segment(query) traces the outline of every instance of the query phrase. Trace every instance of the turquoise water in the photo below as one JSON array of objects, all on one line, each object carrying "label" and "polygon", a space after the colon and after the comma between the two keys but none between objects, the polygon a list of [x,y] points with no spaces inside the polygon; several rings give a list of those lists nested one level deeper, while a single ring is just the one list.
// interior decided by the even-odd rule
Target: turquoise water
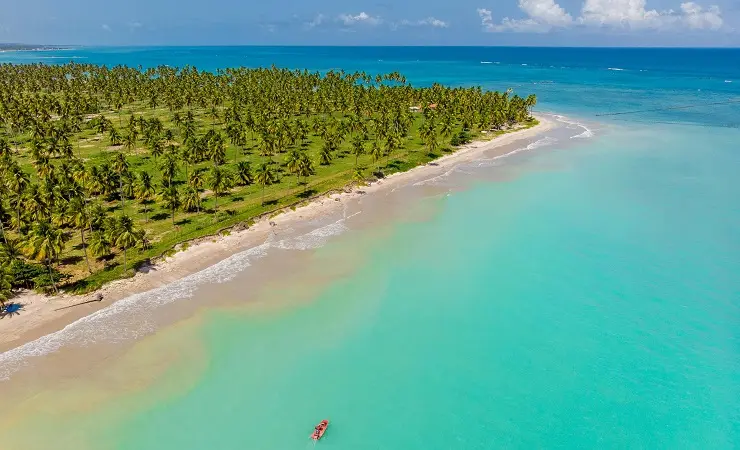
[{"label": "turquoise water", "polygon": [[[236,58],[323,69],[339,64],[348,69],[403,70],[413,82],[483,83],[502,88],[518,83],[518,90],[540,94],[546,110],[561,112],[593,129],[593,137],[560,140],[535,151],[520,154],[486,170],[516,174],[495,182],[480,180],[465,189],[421,201],[428,220],[397,220],[381,225],[382,231],[352,230],[317,251],[315,264],[335,264],[347,255],[361,254],[349,275],[334,280],[293,307],[267,312],[217,310],[206,314],[195,335],[207,361],[193,385],[156,404],[138,408],[126,402],[104,404],[71,419],[78,433],[97,430],[107,444],[96,448],[137,449],[285,449],[313,447],[307,436],[316,422],[328,416],[332,425],[318,447],[341,449],[638,448],[734,448],[740,440],[740,242],[739,170],[740,106],[731,104],[605,118],[596,113],[679,106],[739,97],[740,52],[675,50],[409,49],[237,49],[86,49],[67,52],[97,62],[180,63],[189,59],[209,69]],[[185,373],[163,374],[160,383],[174,383]]]}]

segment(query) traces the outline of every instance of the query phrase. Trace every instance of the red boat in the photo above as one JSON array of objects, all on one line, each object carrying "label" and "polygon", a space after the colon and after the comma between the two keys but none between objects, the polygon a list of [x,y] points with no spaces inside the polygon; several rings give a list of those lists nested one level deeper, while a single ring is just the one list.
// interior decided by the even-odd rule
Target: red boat
[{"label": "red boat", "polygon": [[328,427],[329,421],[327,420],[322,420],[315,428],[314,432],[310,435],[312,439],[317,441],[321,439],[326,431]]}]

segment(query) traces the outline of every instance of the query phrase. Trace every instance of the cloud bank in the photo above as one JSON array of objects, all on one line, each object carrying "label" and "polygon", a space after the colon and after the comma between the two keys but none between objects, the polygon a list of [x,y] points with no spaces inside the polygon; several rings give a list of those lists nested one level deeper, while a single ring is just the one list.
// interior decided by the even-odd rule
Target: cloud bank
[{"label": "cloud bank", "polygon": [[484,31],[493,32],[546,32],[556,29],[563,29],[577,26],[659,30],[677,30],[684,29],[717,31],[723,29],[724,22],[720,8],[715,5],[706,8],[692,1],[680,4],[680,11],[648,9],[646,0],[585,0],[578,18],[574,18],[554,0],[519,0],[518,5],[526,17],[522,19],[503,18],[499,23],[494,20],[492,11],[484,8],[477,9]]}]

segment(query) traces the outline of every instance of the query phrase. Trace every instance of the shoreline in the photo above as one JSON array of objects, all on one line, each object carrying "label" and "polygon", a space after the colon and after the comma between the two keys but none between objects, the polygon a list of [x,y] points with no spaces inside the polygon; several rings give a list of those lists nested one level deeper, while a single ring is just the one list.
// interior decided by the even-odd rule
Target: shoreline
[{"label": "shoreline", "polygon": [[[427,177],[441,174],[453,166],[473,159],[482,153],[498,149],[519,140],[536,137],[556,126],[555,120],[536,114],[539,124],[529,128],[509,132],[486,141],[476,141],[458,148],[453,152],[424,165],[414,167],[405,172],[398,172],[364,186],[340,193],[329,192],[295,208],[286,208],[258,219],[248,228],[239,230],[239,225],[231,228],[228,232],[184,242],[174,248],[181,248],[172,256],[164,257],[137,272],[133,277],[112,281],[96,291],[83,295],[66,294],[55,296],[48,296],[30,291],[25,291],[13,298],[14,302],[22,304],[23,308],[18,315],[0,319],[0,354],[8,351],[60,330],[84,317],[104,309],[129,296],[147,292],[201,271],[235,254],[264,244],[272,234],[274,226],[304,223],[319,218],[336,209],[343,207],[343,201],[396,187],[401,184],[426,181]],[[490,156],[501,157],[514,152],[501,151]]]}]

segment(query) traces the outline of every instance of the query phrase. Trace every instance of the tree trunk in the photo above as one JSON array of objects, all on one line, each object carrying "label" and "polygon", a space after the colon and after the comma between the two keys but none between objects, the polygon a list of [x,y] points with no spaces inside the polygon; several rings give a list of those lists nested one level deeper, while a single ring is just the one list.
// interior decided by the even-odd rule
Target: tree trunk
[{"label": "tree trunk", "polygon": [[52,270],[51,266],[51,262],[50,258],[46,259],[48,271],[50,276],[50,280],[52,284],[55,294],[59,295],[58,294],[58,290],[54,279]]},{"label": "tree trunk", "polygon": [[122,214],[125,215],[125,208],[124,197],[122,189],[122,181],[119,177],[119,193],[121,200],[122,210]]},{"label": "tree trunk", "polygon": [[1,218],[0,221],[0,230],[2,231],[3,239],[7,247],[8,243],[4,228],[4,223],[3,225]]},{"label": "tree trunk", "polygon": [[91,275],[93,273],[92,272],[89,260],[86,244],[84,236],[84,228],[81,228],[80,231],[82,244],[88,270]]},{"label": "tree trunk", "polygon": [[123,248],[124,266],[124,274],[127,270],[127,251],[126,247]]}]

